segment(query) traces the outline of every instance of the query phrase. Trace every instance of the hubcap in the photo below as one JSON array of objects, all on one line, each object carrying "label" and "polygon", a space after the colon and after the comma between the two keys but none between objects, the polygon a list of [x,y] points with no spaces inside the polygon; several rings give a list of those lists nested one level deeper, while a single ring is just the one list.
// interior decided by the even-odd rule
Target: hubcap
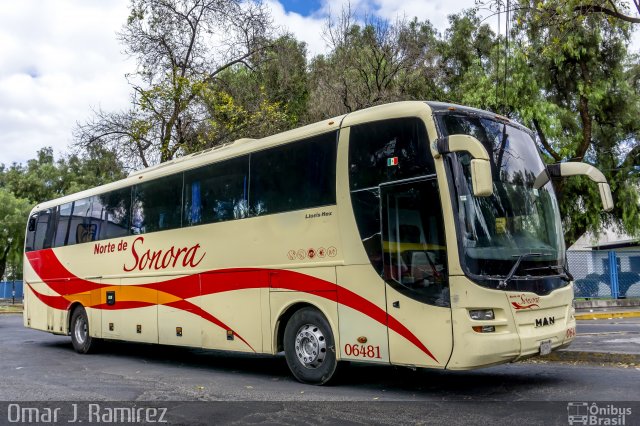
[{"label": "hubcap", "polygon": [[319,327],[312,324],[305,324],[298,331],[295,338],[295,350],[298,360],[307,368],[316,368],[320,366],[324,360],[326,355],[326,339]]},{"label": "hubcap", "polygon": [[74,332],[75,338],[78,343],[82,345],[85,341],[87,337],[87,325],[86,321],[83,317],[79,317],[76,321],[75,323]]}]

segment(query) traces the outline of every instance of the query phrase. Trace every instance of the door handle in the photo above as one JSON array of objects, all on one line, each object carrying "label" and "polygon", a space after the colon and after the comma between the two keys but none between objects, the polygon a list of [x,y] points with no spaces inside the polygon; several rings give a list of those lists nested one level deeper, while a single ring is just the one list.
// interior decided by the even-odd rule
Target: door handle
[{"label": "door handle", "polygon": [[400,302],[398,301],[394,301],[392,304],[393,307],[396,308],[400,308]]}]

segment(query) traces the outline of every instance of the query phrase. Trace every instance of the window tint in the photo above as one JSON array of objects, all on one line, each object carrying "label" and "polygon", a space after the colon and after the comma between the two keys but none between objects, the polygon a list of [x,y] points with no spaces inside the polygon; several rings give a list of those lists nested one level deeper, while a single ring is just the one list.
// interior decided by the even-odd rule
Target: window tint
[{"label": "window tint", "polygon": [[97,226],[90,223],[91,217],[91,198],[85,198],[87,199],[78,200],[72,203],[73,205],[67,241],[67,245],[72,245],[80,243],[92,241],[96,239]]},{"label": "window tint", "polygon": [[28,223],[27,235],[25,245],[25,252],[36,250],[51,248],[52,244],[55,225],[55,208],[41,211],[32,215]]},{"label": "window tint", "polygon": [[383,253],[380,220],[380,192],[377,188],[369,190],[355,191],[351,193],[351,198],[354,214],[362,242],[372,265],[377,272],[382,276],[383,264]]},{"label": "window tint", "polygon": [[182,190],[183,174],[179,174],[165,177],[134,186],[133,195],[132,229],[134,233],[144,233],[177,228],[181,226]]},{"label": "window tint", "polygon": [[350,177],[350,186],[352,190],[375,187],[381,183],[435,173],[434,163],[429,151],[426,129],[422,121],[417,118],[402,118],[368,123],[352,127],[350,133],[349,151]]},{"label": "window tint", "polygon": [[265,150],[251,155],[250,201],[250,211],[252,215],[261,215],[302,209],[326,205],[335,204],[336,200],[335,189],[335,171],[337,140],[335,131],[299,142]]},{"label": "window tint", "polygon": [[25,252],[33,251],[34,249],[35,234],[37,222],[37,212],[36,214],[31,215],[27,224],[27,233],[25,243]]},{"label": "window tint", "polygon": [[58,247],[66,245],[66,241],[73,204],[74,203],[68,203],[60,206],[59,209],[57,227],[55,235],[55,241],[54,246]]},{"label": "window tint", "polygon": [[249,156],[245,156],[229,160],[185,172],[184,177],[184,206],[183,225],[187,226],[245,218],[248,214],[248,192]]},{"label": "window tint", "polygon": [[106,217],[106,213],[103,205],[99,196],[92,196],[91,199],[91,209],[89,213],[90,220],[90,224],[91,228],[95,228],[95,231],[91,233],[90,237],[92,238],[88,241],[91,241],[102,239],[101,234],[103,231],[103,227]]},{"label": "window tint", "polygon": [[94,199],[94,203],[98,202],[101,207],[103,218],[102,227],[99,234],[101,239],[106,239],[127,236],[130,232],[129,228],[131,201],[131,188],[126,188],[99,195]]},{"label": "window tint", "polygon": [[442,215],[436,181],[432,180],[382,187],[382,225],[384,245],[384,278],[392,286],[409,297],[438,306],[450,306],[447,267],[447,254]]}]

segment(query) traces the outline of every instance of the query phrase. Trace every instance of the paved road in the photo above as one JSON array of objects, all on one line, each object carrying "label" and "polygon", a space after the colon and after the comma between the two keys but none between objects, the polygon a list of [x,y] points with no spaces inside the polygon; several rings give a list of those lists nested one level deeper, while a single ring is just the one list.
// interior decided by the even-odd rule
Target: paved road
[{"label": "paved road", "polygon": [[577,337],[568,350],[621,353],[628,354],[640,354],[640,318],[623,318],[619,319],[603,319],[578,321],[577,328]]},{"label": "paved road", "polygon": [[[606,368],[593,366],[530,362],[505,365],[470,372],[414,371],[402,368],[352,365],[344,371],[338,385],[321,387],[300,384],[290,376],[283,357],[252,356],[161,346],[111,343],[96,355],[79,355],[73,351],[69,338],[23,328],[19,315],[0,315],[0,360],[2,368],[0,400],[21,401],[45,400],[186,401],[243,401],[250,405],[226,405],[220,418],[237,421],[233,416],[252,416],[272,410],[272,406],[254,405],[254,401],[294,401],[267,419],[266,423],[283,422],[282,410],[300,423],[319,416],[329,422],[352,420],[356,423],[367,423],[372,413],[386,406],[353,404],[347,407],[327,405],[308,406],[308,401],[402,401],[401,413],[389,406],[375,415],[381,423],[411,423],[425,415],[424,410],[429,409],[430,420],[455,424],[474,424],[487,421],[497,424],[509,424],[517,421],[522,424],[549,423],[548,418],[535,417],[549,414],[545,408],[523,420],[514,411],[531,409],[532,401],[640,401],[640,368]],[[566,402],[554,406],[556,417],[550,423],[566,424]],[[256,420],[240,417],[242,422]]]},{"label": "paved road", "polygon": [[618,319],[602,319],[578,321],[577,327],[577,331],[579,334],[590,333],[618,332],[624,332],[640,334],[640,318],[620,318]]}]

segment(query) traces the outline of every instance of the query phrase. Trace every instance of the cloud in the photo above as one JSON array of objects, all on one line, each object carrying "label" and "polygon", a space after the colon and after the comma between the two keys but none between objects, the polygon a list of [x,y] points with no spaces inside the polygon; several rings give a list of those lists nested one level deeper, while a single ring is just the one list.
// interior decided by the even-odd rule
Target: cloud
[{"label": "cloud", "polygon": [[[108,111],[117,111],[129,107],[130,89],[124,77],[125,73],[135,71],[135,62],[123,55],[115,34],[127,20],[129,0],[59,0],[53,1],[21,0],[4,2],[0,20],[0,127],[0,163],[22,162],[35,157],[37,149],[52,145],[57,155],[69,150],[74,124],[91,118],[91,107],[101,107]],[[430,20],[441,33],[447,28],[447,15],[475,6],[475,0],[351,0],[351,6],[359,15],[368,14],[392,20],[399,18]],[[319,9],[308,16],[286,11],[281,0],[264,0],[272,13],[275,24],[289,31],[300,40],[306,42],[310,56],[326,52],[327,47],[322,35],[327,16],[340,14],[347,0],[321,0]],[[631,48],[637,53],[640,39],[636,31]],[[497,19],[491,18],[488,23],[494,26]]]},{"label": "cloud", "polygon": [[303,16],[294,12],[287,12],[280,1],[274,0],[267,0],[265,3],[270,10],[275,25],[282,30],[292,33],[298,40],[303,41],[307,44],[308,55],[313,56],[322,53],[326,51],[326,44],[322,36],[326,16],[319,12],[309,16]]},{"label": "cloud", "polygon": [[52,146],[57,154],[68,151],[73,126],[78,121],[86,120],[90,115],[92,106],[101,106],[107,109],[125,108],[129,100],[129,89],[123,74],[133,69],[134,63],[123,56],[115,35],[125,21],[128,13],[128,0],[114,0],[107,2],[92,0],[72,0],[45,2],[29,0],[4,4],[0,20],[0,128],[0,163],[22,162],[35,156],[36,151],[45,146]]}]

